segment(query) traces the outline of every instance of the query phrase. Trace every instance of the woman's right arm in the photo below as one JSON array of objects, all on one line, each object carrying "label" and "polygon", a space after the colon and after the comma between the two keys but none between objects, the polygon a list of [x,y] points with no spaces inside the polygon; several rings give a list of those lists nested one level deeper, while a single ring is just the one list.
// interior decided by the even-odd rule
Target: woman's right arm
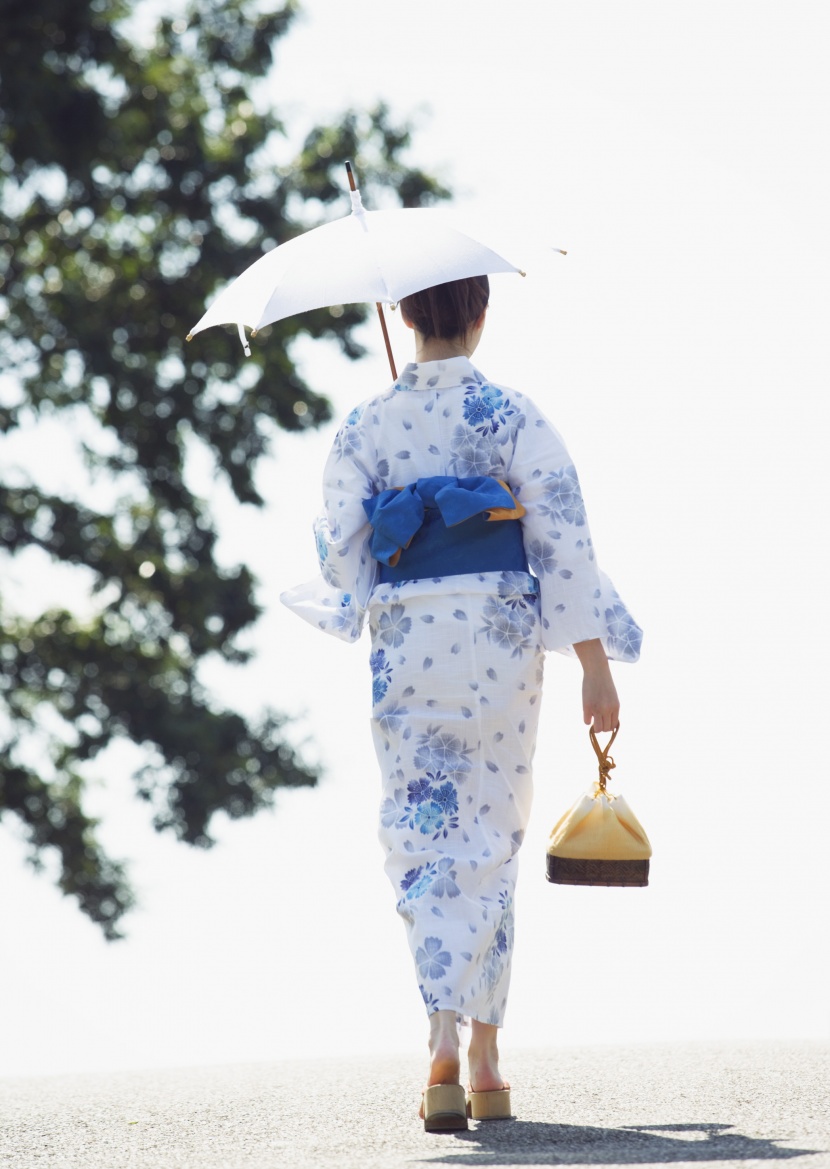
[{"label": "woman's right arm", "polygon": [[[546,649],[575,654],[577,644],[596,641],[605,655],[615,660],[636,661],[639,655],[642,633],[608,577],[600,570],[596,559],[577,472],[560,435],[530,399],[516,394],[513,400],[522,404],[526,425],[518,432],[515,453],[506,479],[527,512],[522,521],[524,542],[530,568],[540,582],[543,640]],[[591,692],[602,690],[603,723],[608,712],[607,685],[588,687]],[[592,662],[598,650],[588,650]]]}]

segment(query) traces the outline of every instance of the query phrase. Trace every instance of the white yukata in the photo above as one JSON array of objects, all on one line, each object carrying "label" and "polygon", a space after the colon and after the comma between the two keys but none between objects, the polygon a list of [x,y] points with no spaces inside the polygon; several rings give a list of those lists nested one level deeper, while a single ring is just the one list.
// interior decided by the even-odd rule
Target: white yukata
[{"label": "white yukata", "polygon": [[[379,833],[428,1013],[444,1008],[494,1025],[502,1025],[510,977],[517,856],[529,817],[532,795],[531,767],[538,725],[545,649],[573,653],[572,644],[599,637],[610,659],[633,662],[639,657],[641,631],[596,562],[576,473],[560,436],[528,397],[487,381],[464,356],[407,366],[392,387],[353,410],[337,434],[324,473],[325,508],[314,524],[322,576],[282,595],[283,602],[316,627],[350,642],[358,639],[369,614],[374,739],[383,781]],[[432,476],[487,476],[502,481],[525,510],[520,527],[530,573],[513,569],[379,583],[381,566],[371,553],[372,530],[362,501]]]}]

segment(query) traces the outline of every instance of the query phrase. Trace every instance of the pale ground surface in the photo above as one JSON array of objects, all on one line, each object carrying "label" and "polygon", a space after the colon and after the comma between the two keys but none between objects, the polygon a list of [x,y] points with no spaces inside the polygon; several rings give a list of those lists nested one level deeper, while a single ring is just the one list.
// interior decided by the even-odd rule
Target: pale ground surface
[{"label": "pale ground surface", "polygon": [[423,1068],[418,1060],[309,1061],[168,1071],[1,1081],[0,1165],[24,1169],[273,1169],[284,1166],[377,1169],[424,1165],[518,1166],[531,1165],[642,1165],[751,1166],[781,1160],[796,1169],[830,1167],[830,1045],[781,1043],[748,1046],[702,1044],[591,1048],[513,1053],[504,1063],[513,1083],[517,1120],[474,1124],[467,1133],[426,1135],[414,1116]]}]

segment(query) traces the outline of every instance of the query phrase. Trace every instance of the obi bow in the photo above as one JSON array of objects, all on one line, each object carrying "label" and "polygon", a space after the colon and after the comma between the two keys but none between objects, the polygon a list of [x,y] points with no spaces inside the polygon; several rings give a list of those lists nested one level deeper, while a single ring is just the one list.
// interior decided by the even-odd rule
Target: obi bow
[{"label": "obi bow", "polygon": [[436,508],[447,527],[452,527],[486,512],[488,521],[520,519],[526,512],[503,481],[485,476],[458,478],[451,476],[435,476],[419,479],[406,487],[388,489],[362,502],[369,521],[374,530],[371,542],[371,553],[375,559],[389,566],[395,566],[403,549],[407,547],[424,522],[426,508]]}]

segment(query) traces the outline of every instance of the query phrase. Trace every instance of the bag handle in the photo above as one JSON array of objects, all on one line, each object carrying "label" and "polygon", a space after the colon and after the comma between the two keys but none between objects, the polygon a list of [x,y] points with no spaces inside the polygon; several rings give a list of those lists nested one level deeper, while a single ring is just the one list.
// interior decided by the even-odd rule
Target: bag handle
[{"label": "bag handle", "polygon": [[590,740],[599,761],[599,786],[601,793],[606,794],[606,785],[610,771],[616,767],[615,761],[608,753],[614,741],[619,730],[619,723],[612,733],[609,741],[603,750],[600,746],[592,725],[589,729]]}]

